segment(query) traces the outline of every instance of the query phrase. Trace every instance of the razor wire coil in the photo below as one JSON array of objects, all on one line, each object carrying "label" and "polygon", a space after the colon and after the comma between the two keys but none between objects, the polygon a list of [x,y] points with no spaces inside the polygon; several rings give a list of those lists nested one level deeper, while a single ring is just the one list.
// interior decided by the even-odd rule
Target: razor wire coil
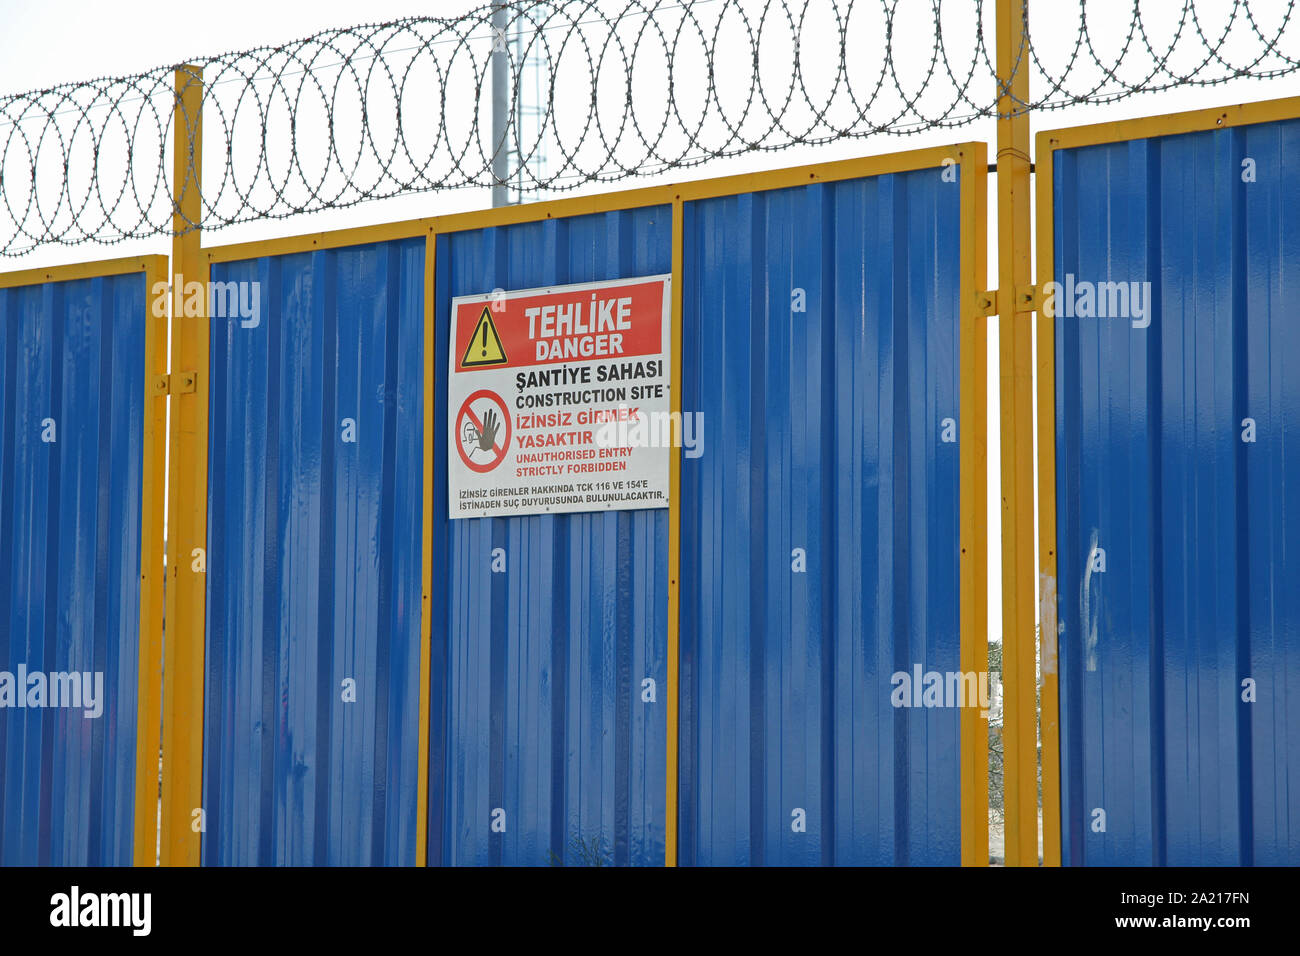
[{"label": "razor wire coil", "polygon": [[[961,126],[1000,115],[990,0],[545,0],[486,4],[456,18],[414,18],[326,31],[295,42],[194,60],[193,83],[201,83],[203,228],[285,217],[419,192],[494,185],[497,154],[509,155],[511,181],[520,192],[555,192],[685,168],[740,154]],[[177,216],[171,181],[176,67],[100,79],[0,97],[0,254],[14,257],[46,244],[110,243],[186,231],[199,225]],[[1111,3],[1030,0],[1031,12],[1048,11],[1036,32],[1027,12],[1026,41],[1014,58],[1014,70],[1029,69],[1035,100],[1012,103],[1012,112],[1108,103],[1140,93],[1286,75],[1300,68],[1294,0],[1127,0]],[[507,57],[507,118],[503,132],[490,128],[493,58]],[[184,129],[179,138],[192,166],[194,145]],[[526,100],[528,87],[542,90],[539,103]],[[187,130],[198,118],[183,114]]]}]

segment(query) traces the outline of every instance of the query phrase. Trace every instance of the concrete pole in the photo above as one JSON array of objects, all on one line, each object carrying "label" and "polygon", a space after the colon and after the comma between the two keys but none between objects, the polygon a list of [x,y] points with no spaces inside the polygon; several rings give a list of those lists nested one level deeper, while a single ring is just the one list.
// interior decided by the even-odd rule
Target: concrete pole
[{"label": "concrete pole", "polygon": [[492,173],[492,206],[497,207],[509,204],[508,114],[510,76],[508,43],[506,38],[507,18],[507,6],[503,3],[494,7],[491,21],[493,35],[491,61],[492,95],[491,140],[493,150]]}]

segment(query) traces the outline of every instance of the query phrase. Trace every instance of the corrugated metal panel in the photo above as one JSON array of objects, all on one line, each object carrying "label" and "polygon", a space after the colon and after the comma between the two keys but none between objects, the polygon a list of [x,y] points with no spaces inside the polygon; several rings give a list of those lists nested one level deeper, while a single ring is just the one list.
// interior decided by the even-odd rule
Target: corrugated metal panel
[{"label": "corrugated metal panel", "polygon": [[[423,395],[424,239],[413,239],[212,265],[213,282],[258,282],[262,313],[257,327],[246,328],[236,319],[212,319],[207,622],[204,751],[205,864],[414,864],[416,855],[419,725]],[[355,681],[355,702],[343,702],[345,680]],[[355,442],[344,441],[345,418],[355,422]]]},{"label": "corrugated metal panel", "polygon": [[[959,864],[960,858],[959,710],[895,708],[890,701],[894,671],[959,671],[958,564],[958,445],[940,442],[941,420],[958,416],[958,358],[960,191],[936,170],[919,171],[695,202],[685,205],[684,410],[703,413],[706,453],[682,466],[681,755],[681,860],[685,865]],[[793,572],[793,549],[806,553],[807,573]],[[806,832],[794,832],[792,813],[806,813]]]},{"label": "corrugated metal panel", "polygon": [[[667,509],[448,521],[447,517],[446,386],[439,382],[434,417],[442,437],[435,441],[429,862],[433,863],[542,865],[554,862],[659,865],[664,861],[666,782]],[[447,368],[450,299],[457,295],[666,273],[671,269],[671,207],[649,208],[456,233],[438,238],[436,268],[437,368]],[[642,679],[657,681],[657,702],[641,702]],[[506,572],[491,572],[492,551],[504,549]],[[491,832],[491,814],[504,809],[505,832]]]},{"label": "corrugated metal panel", "polygon": [[[1295,446],[1300,439],[1300,332],[1295,313],[1300,284],[1300,120],[1057,151],[1054,170],[1055,280],[1151,282],[1151,326],[1139,329],[1123,318],[1056,319],[1056,434],[1059,561],[1063,862],[1074,864],[1300,864],[1300,533]],[[1256,702],[1240,699],[1245,678],[1256,681]],[[1243,442],[1245,418],[1256,421],[1257,442]],[[1257,180],[1243,182],[1243,160],[1254,159]],[[1105,551],[1105,570],[1088,560],[1095,547]],[[1105,833],[1093,830],[1095,811],[1105,810]]]},{"label": "corrugated metal panel", "polygon": [[[127,865],[132,862],[136,759],[142,479],[146,340],[146,277],[139,273],[0,289],[0,632],[0,672],[102,672],[102,716],[87,720],[82,709],[0,709],[0,865]],[[51,419],[54,441],[42,440]]]}]

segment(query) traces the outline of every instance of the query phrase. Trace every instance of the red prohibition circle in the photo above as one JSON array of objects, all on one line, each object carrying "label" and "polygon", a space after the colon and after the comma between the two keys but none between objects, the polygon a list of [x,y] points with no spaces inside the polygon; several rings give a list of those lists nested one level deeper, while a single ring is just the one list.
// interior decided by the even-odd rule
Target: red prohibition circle
[{"label": "red prohibition circle", "polygon": [[[456,446],[462,460],[467,467],[480,474],[490,472],[503,461],[509,448],[512,436],[512,422],[508,409],[499,395],[488,389],[480,389],[467,397],[461,407],[456,420],[457,431]],[[495,458],[482,464],[472,461],[466,453],[463,440],[461,440],[463,422],[468,418],[474,425],[476,429],[481,429],[482,423],[473,415],[471,404],[480,399],[486,399],[494,403],[502,414],[505,427],[504,440],[497,446],[499,450]]]}]

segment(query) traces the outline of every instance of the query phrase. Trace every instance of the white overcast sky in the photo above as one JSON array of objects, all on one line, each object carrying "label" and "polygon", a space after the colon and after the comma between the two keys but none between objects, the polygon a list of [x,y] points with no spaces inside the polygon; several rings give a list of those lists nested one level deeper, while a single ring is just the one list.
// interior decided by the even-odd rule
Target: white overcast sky
[{"label": "white overcast sky", "polygon": [[[367,0],[363,4],[338,0],[228,0],[182,3],[171,0],[0,0],[0,96],[96,77],[132,73],[223,52],[286,42],[329,28],[415,16],[455,16],[482,5],[462,0],[423,3],[418,0]],[[462,190],[441,194],[424,194],[286,220],[232,227],[208,236],[212,244],[271,237],[476,208],[489,203],[485,190]],[[1293,95],[1300,87],[1294,76],[1276,81],[1237,80],[1228,85],[1143,95],[1106,107],[1076,108],[1035,118],[1036,130]],[[670,175],[667,179],[683,179],[979,139],[990,143],[990,158],[994,157],[995,124],[983,121],[967,127],[904,137],[885,136],[822,147],[759,154]],[[996,640],[1001,631],[997,369],[996,333],[989,347],[989,509],[990,633]],[[43,248],[23,257],[0,260],[0,270],[20,269],[113,256],[169,251],[169,241],[159,238],[104,247]],[[1107,40],[1106,24],[1115,24],[1110,41],[1128,24],[1134,0],[1089,0],[1088,9],[1100,39]],[[1151,18],[1163,7],[1177,18],[1183,0],[1143,0],[1142,7]],[[1046,21],[1034,16],[1035,9],[1055,13],[1066,0],[1030,0],[1036,35]],[[1286,8],[1286,0],[1251,0],[1251,10],[1275,12]],[[1202,13],[1231,8],[1231,0],[1197,0]],[[930,6],[926,0],[901,0],[901,4],[924,13]],[[990,276],[996,276],[996,246],[990,229]],[[994,182],[990,180],[989,222],[996,223]],[[917,46],[916,59],[929,60],[930,40]],[[637,180],[615,189],[656,181]]]}]

